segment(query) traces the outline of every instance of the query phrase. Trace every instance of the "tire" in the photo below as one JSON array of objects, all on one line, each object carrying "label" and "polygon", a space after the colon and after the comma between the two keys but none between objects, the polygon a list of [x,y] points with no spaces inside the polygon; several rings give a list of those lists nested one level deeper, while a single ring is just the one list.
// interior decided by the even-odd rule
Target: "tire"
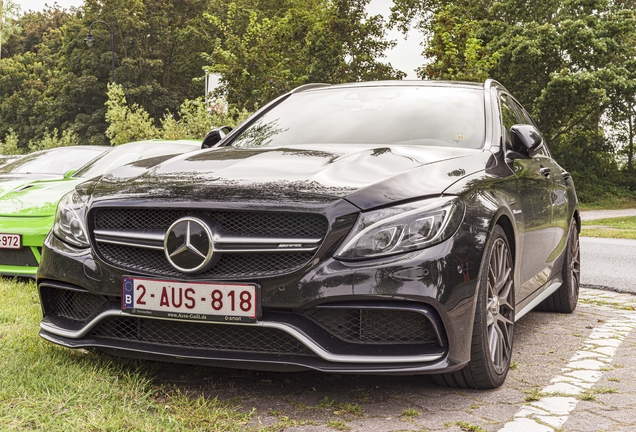
[{"label": "tire", "polygon": [[541,311],[563,313],[572,313],[576,308],[578,302],[580,283],[580,246],[577,220],[573,220],[570,227],[564,258],[562,270],[562,276],[563,282],[561,287],[537,306],[537,310]]},{"label": "tire", "polygon": [[441,385],[481,389],[492,389],[502,385],[507,375],[511,361],[514,331],[514,300],[513,263],[509,245],[504,230],[498,224],[493,232],[486,251],[478,281],[478,296],[474,320],[470,362],[459,371],[433,376],[434,381]]}]

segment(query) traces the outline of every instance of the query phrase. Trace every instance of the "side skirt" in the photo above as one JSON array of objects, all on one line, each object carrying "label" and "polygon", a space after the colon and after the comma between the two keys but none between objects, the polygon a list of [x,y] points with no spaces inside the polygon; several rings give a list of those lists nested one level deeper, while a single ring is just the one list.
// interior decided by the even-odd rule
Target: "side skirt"
[{"label": "side skirt", "polygon": [[517,321],[533,309],[544,300],[556,291],[562,284],[562,282],[553,282],[529,303],[519,311],[515,313],[515,322]]}]

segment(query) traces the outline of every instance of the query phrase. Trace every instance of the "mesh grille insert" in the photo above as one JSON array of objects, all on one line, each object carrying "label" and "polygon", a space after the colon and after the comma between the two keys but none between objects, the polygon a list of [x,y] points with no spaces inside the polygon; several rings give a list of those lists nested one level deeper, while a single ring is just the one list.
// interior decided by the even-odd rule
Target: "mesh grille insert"
[{"label": "mesh grille insert", "polygon": [[311,259],[314,253],[280,253],[258,254],[254,253],[248,254],[227,254],[222,256],[217,264],[209,270],[203,273],[195,275],[188,275],[173,268],[166,259],[163,251],[122,246],[103,243],[98,243],[99,252],[110,262],[118,267],[135,271],[182,278],[194,279],[219,278],[259,277],[273,275],[288,271],[292,271],[301,267]]},{"label": "mesh grille insert", "polygon": [[41,287],[42,296],[47,298],[46,307],[46,313],[78,321],[86,321],[95,316],[99,311],[107,302],[105,298],[86,292],[73,291],[69,290],[46,287]]},{"label": "mesh grille insert", "polygon": [[19,266],[28,266],[37,267],[38,263],[30,247],[27,246],[20,249],[11,250],[13,249],[0,249],[0,265]]},{"label": "mesh grille insert", "polygon": [[209,217],[226,231],[235,235],[274,237],[284,236],[291,237],[323,237],[327,230],[327,220],[318,214],[230,211],[220,211],[165,209],[145,209],[135,208],[113,209],[96,209],[94,215],[95,229],[138,230],[167,230],[172,223],[181,217],[190,216]]},{"label": "mesh grille insert", "polygon": [[100,323],[91,332],[89,336],[119,340],[144,342],[164,346],[225,351],[278,354],[315,355],[312,351],[289,334],[279,330],[259,327],[239,326],[144,319],[129,317],[109,317]]},{"label": "mesh grille insert", "polygon": [[337,337],[348,342],[368,344],[413,344],[438,343],[437,337],[432,325],[427,317],[417,312],[407,310],[339,308],[326,308],[313,311],[309,316],[312,320]]}]

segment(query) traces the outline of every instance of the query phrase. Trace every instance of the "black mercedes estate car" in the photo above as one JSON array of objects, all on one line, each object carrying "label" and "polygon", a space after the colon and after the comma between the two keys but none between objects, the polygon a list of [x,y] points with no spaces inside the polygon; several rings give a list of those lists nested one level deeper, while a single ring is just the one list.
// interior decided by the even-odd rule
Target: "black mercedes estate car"
[{"label": "black mercedes estate car", "polygon": [[276,99],[228,134],[218,133],[210,148],[178,156],[153,166],[125,166],[79,186],[58,205],[54,228],[46,239],[37,278],[43,313],[40,336],[68,348],[92,348],[120,356],[263,370],[315,370],[340,373],[433,374],[439,384],[489,389],[503,384],[510,365],[515,322],[532,309],[570,313],[577,305],[579,285],[579,209],[571,176],[554,161],[544,139],[524,108],[496,81],[481,83],[406,81],[302,86]]}]

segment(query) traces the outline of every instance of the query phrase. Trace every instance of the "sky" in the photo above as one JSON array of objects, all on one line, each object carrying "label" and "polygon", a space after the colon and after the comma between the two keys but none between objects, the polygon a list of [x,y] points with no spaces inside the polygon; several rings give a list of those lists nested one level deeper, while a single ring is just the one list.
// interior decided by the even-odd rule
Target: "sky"
[{"label": "sky", "polygon": [[[386,53],[386,61],[390,62],[392,66],[407,73],[407,79],[416,79],[415,69],[423,64],[424,60],[421,55],[422,47],[419,45],[424,37],[413,30],[408,34],[406,39],[402,33],[395,29],[387,32],[387,38],[396,40],[398,45]],[[30,10],[38,11],[44,9],[46,3],[50,5],[56,3],[64,8],[69,8],[73,6],[79,6],[83,4],[84,0],[16,0],[23,12]],[[380,14],[388,18],[390,8],[392,4],[392,0],[371,0],[367,10],[370,15]]]}]

